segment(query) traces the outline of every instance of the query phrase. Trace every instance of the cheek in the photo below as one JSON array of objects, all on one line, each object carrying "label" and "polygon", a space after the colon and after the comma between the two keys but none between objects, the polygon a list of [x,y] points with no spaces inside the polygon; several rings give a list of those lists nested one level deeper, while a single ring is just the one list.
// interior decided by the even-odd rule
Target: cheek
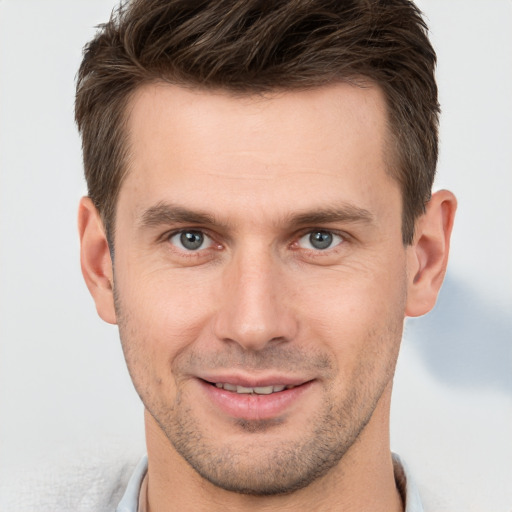
[{"label": "cheek", "polygon": [[[406,301],[406,278],[403,266],[390,264],[380,266],[381,271],[367,269],[359,272],[331,272],[322,280],[314,279],[302,286],[300,293],[303,318],[307,318],[307,325],[311,332],[308,337],[312,340],[324,340],[327,349],[336,352],[337,358],[342,360],[343,365],[354,365],[356,359],[367,357],[376,357],[375,352],[397,351],[401,337]],[[325,286],[317,286],[323,282]]]},{"label": "cheek", "polygon": [[173,362],[197,340],[203,330],[209,314],[208,296],[203,289],[201,294],[187,287],[187,281],[165,278],[161,275],[144,275],[139,279],[125,278],[120,272],[116,277],[116,311],[123,350],[131,377],[141,397],[156,396],[160,388],[170,390],[178,385],[172,372]]}]

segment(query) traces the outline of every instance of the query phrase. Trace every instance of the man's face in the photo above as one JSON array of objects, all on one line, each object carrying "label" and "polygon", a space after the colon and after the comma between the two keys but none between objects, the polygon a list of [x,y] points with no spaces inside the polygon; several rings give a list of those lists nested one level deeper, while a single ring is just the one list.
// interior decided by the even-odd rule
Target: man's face
[{"label": "man's face", "polygon": [[129,172],[119,194],[116,220],[114,273],[117,321],[130,374],[156,428],[162,430],[172,446],[202,477],[225,489],[256,494],[282,493],[303,487],[332,469],[369,427],[388,399],[402,330],[406,298],[406,250],[401,241],[401,191],[386,169],[386,116],[383,96],[376,87],[360,88],[344,84],[303,92],[289,92],[263,97],[237,97],[161,84],[143,87],[132,100],[129,121]]}]

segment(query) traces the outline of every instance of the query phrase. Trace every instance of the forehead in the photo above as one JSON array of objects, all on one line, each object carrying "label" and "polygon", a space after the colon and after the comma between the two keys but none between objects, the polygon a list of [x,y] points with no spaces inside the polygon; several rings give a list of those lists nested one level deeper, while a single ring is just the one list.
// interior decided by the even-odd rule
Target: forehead
[{"label": "forehead", "polygon": [[144,85],[131,100],[128,122],[130,154],[128,175],[119,195],[130,194],[133,209],[147,208],[148,202],[167,201],[185,201],[187,207],[218,203],[229,216],[230,208],[245,208],[248,201],[263,209],[283,210],[283,216],[293,204],[299,209],[315,208],[319,202],[332,203],[339,201],[360,202],[356,206],[367,209],[369,205],[390,199],[390,194],[399,201],[398,187],[387,171],[385,153],[388,130],[385,99],[377,86],[359,87],[343,83],[305,91],[291,91],[260,95],[235,96],[225,92],[192,90],[168,84]]}]

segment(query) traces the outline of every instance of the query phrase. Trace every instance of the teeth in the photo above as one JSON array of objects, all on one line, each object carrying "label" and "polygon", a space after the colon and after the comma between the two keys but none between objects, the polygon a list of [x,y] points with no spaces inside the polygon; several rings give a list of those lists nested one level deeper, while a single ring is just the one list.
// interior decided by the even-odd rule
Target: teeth
[{"label": "teeth", "polygon": [[266,386],[264,387],[255,387],[254,389],[254,394],[267,395],[277,391],[273,386]]},{"label": "teeth", "polygon": [[294,387],[293,385],[282,385],[251,387],[247,387],[239,385],[235,385],[227,383],[215,383],[215,387],[240,394],[249,394],[268,395],[273,393],[280,392],[286,389],[290,389]]}]

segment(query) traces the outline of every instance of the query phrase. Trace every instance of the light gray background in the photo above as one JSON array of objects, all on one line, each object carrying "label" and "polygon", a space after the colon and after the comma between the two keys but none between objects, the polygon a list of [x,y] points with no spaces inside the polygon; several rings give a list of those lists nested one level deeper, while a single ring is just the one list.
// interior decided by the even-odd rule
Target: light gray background
[{"label": "light gray background", "polygon": [[[76,222],[77,199],[86,192],[81,169],[80,143],[73,120],[74,77],[80,61],[82,45],[93,35],[95,25],[107,19],[114,2],[110,0],[0,0],[0,467],[4,474],[35,466],[58,455],[116,445],[132,456],[143,451],[142,409],[127,374],[115,327],[101,323],[81,277]],[[508,0],[423,0],[420,5],[426,14],[438,55],[438,79],[442,106],[441,153],[437,186],[454,190],[459,200],[449,271],[435,311],[424,318],[408,321],[396,379],[392,416],[392,448],[404,457],[420,480],[428,481],[458,505],[466,497],[472,511],[512,511],[512,2]]]}]

